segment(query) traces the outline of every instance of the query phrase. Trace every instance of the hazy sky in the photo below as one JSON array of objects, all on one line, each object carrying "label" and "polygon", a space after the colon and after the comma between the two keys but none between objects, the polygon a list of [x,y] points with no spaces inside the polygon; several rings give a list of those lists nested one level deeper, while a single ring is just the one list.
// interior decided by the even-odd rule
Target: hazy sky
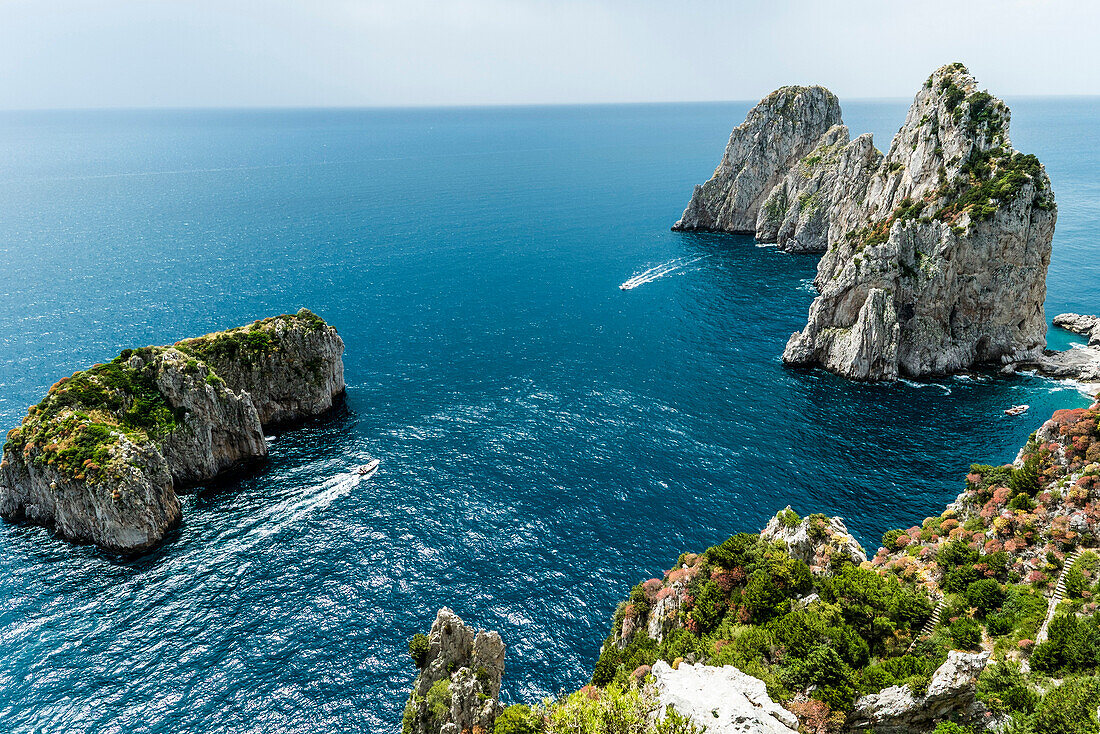
[{"label": "hazy sky", "polygon": [[0,0],[0,108],[199,106],[369,106],[757,99],[785,83],[823,83],[843,97],[909,97],[933,68],[958,59],[966,64],[996,94],[1100,94],[1099,0],[849,0],[845,1],[585,0]]}]

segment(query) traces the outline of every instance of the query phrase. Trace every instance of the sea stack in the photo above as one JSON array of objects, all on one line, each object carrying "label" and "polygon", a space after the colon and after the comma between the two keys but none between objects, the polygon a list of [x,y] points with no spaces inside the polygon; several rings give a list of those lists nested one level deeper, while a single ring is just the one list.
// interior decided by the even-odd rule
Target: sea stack
[{"label": "sea stack", "polygon": [[243,327],[182,341],[172,346],[126,350],[109,363],[96,365],[57,382],[39,404],[30,407],[20,426],[9,431],[0,464],[0,516],[8,520],[23,520],[53,528],[57,535],[72,542],[91,543],[114,553],[135,553],[157,544],[182,517],[176,491],[207,481],[267,455],[263,427],[291,423],[325,412],[344,394],[343,343],[335,329],[305,308],[296,314],[268,318]]},{"label": "sea stack", "polygon": [[841,110],[836,96],[821,86],[787,86],[774,91],[752,109],[742,124],[733,130],[723,156],[711,179],[694,189],[691,199],[680,220],[673,226],[673,230],[702,230],[744,234],[754,234],[759,211],[766,197],[797,163],[809,154],[830,129],[841,122]]},{"label": "sea stack", "polygon": [[871,167],[860,163],[839,169],[831,198],[828,249],[819,263],[815,284],[819,294],[811,306],[806,327],[788,340],[783,359],[790,364],[820,365],[848,378],[877,380],[951,373],[982,363],[1008,363],[1037,357],[1045,347],[1045,282],[1056,218],[1055,202],[1047,174],[1035,156],[1015,152],[1009,139],[1009,111],[1003,102],[980,90],[963,65],[954,63],[935,71],[918,93],[887,155]]},{"label": "sea stack", "polygon": [[[1038,359],[1046,344],[1045,283],[1057,208],[1047,173],[1036,157],[1013,150],[1009,137],[1010,112],[1004,103],[982,90],[962,64],[954,63],[934,71],[917,94],[886,156],[876,150],[868,133],[851,140],[831,95],[806,96],[821,109],[805,119],[837,121],[837,126],[824,131],[810,125],[806,138],[818,137],[808,153],[785,168],[767,169],[775,184],[765,196],[750,231],[761,241],[778,243],[783,250],[824,252],[814,282],[819,294],[811,306],[805,328],[791,337],[782,356],[789,365],[818,365],[843,376],[863,380],[888,380],[951,373],[982,363],[1008,364]],[[699,228],[733,231],[701,216],[686,217],[705,201],[724,201],[718,192],[706,196],[697,188],[682,222],[699,222]],[[783,127],[758,126],[758,149],[786,144],[789,134]],[[741,150],[732,139],[719,170],[741,170],[731,151]],[[724,185],[732,197],[736,187],[717,175],[706,186]],[[749,151],[743,161],[752,170],[759,154]],[[762,103],[749,116],[754,118],[775,106]]]}]

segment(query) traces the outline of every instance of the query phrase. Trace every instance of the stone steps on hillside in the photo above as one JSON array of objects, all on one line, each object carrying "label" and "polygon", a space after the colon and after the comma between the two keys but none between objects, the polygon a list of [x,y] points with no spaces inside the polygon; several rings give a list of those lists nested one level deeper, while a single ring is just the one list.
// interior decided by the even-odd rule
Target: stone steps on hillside
[{"label": "stone steps on hillside", "polygon": [[942,612],[946,604],[946,596],[939,601],[934,609],[932,615],[914,638],[906,652],[911,652],[918,639],[931,636],[939,624]]},{"label": "stone steps on hillside", "polygon": [[1035,639],[1035,643],[1039,644],[1047,639],[1048,629],[1058,605],[1065,595],[1065,581],[1067,572],[1082,553],[1084,549],[1078,548],[1068,555],[1065,560],[1057,583],[1052,594],[1048,607],[1047,613]]}]

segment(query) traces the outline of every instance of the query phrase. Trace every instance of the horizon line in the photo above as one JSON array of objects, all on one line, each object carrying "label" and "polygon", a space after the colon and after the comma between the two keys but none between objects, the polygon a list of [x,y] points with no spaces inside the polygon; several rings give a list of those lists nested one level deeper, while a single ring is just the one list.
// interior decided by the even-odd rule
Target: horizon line
[{"label": "horizon line", "polygon": [[[541,102],[434,104],[354,105],[172,105],[75,107],[0,107],[0,114],[17,113],[79,112],[146,112],[281,111],[362,111],[512,109],[539,108],[699,105],[728,104],[757,104],[760,100],[742,99],[715,99],[711,100],[650,100],[595,102]],[[1081,99],[1100,98],[1100,93],[1075,94],[1007,94],[1000,98],[1021,100],[1034,99]],[[896,103],[911,101],[911,97],[840,97],[841,101],[856,102]]]}]

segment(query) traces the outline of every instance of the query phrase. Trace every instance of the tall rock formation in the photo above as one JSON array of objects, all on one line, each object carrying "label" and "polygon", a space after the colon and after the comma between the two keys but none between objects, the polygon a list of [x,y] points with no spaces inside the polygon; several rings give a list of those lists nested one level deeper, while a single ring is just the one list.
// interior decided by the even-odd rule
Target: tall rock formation
[{"label": "tall rock formation", "polygon": [[760,209],[768,195],[796,164],[815,148],[830,129],[842,122],[838,99],[824,87],[787,86],[771,93],[749,112],[745,121],[732,132],[724,154],[711,179],[694,189],[691,199],[681,218],[674,226],[674,230],[704,230],[746,234],[754,234]]},{"label": "tall rock formation", "polygon": [[417,664],[420,669],[405,710],[403,728],[404,734],[461,734],[474,731],[492,732],[495,720],[503,708],[499,696],[504,667],[505,647],[498,632],[473,631],[449,608],[444,607],[438,613],[427,639],[427,649]]},{"label": "tall rock formation", "polygon": [[783,358],[789,364],[820,365],[845,377],[875,380],[948,373],[980,363],[1006,363],[1036,358],[1045,346],[1045,281],[1056,217],[1054,198],[1045,170],[1035,157],[1014,151],[1009,140],[1009,111],[1004,103],[981,90],[962,64],[952,64],[935,71],[917,95],[887,155],[879,160],[869,153],[870,136],[862,136],[842,150],[829,206],[828,249],[819,263],[815,284],[819,294],[811,307],[806,327],[789,339]]},{"label": "tall rock formation", "polygon": [[24,520],[54,528],[57,535],[70,541],[92,543],[112,552],[134,553],[156,544],[182,518],[176,490],[210,480],[267,454],[262,428],[270,423],[301,420],[327,410],[344,391],[342,359],[343,343],[335,330],[305,308],[297,314],[269,318],[244,327],[162,347],[125,350],[118,358],[60,380],[7,437],[0,463],[0,516],[9,520]]}]

